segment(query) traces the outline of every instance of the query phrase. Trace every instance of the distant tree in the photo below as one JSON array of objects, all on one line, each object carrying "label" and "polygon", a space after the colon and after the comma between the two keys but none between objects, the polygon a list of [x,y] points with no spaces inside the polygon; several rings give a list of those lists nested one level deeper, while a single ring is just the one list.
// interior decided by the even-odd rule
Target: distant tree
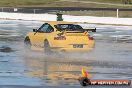
[{"label": "distant tree", "polygon": [[131,0],[122,0],[120,1],[124,4],[130,4],[131,2]]}]

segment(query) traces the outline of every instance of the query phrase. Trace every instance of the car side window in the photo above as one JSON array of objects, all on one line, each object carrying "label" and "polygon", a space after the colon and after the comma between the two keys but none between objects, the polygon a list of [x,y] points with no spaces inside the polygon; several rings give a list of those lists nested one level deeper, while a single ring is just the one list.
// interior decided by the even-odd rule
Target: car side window
[{"label": "car side window", "polygon": [[47,24],[43,24],[38,30],[39,32],[46,33],[50,33],[54,31],[54,30],[51,25],[50,25],[46,23]]}]

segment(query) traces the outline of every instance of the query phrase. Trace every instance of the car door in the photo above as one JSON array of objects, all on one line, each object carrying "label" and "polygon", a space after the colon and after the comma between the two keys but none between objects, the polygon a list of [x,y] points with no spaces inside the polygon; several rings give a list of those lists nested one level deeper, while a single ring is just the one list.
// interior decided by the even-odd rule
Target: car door
[{"label": "car door", "polygon": [[33,37],[34,45],[34,46],[39,47],[41,47],[42,48],[44,44],[44,40],[49,38],[51,34],[54,30],[50,24],[46,23],[44,24],[38,29],[36,33],[35,32]]}]

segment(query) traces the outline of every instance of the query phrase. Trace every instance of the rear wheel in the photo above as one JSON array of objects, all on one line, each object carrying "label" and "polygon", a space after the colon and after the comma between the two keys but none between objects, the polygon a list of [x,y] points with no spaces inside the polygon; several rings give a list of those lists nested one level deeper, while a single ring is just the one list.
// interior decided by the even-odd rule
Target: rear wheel
[{"label": "rear wheel", "polygon": [[24,41],[25,48],[26,47],[30,49],[31,47],[31,43],[29,37],[26,37]]},{"label": "rear wheel", "polygon": [[46,54],[50,54],[51,51],[50,46],[48,40],[45,40],[44,43],[44,53]]}]

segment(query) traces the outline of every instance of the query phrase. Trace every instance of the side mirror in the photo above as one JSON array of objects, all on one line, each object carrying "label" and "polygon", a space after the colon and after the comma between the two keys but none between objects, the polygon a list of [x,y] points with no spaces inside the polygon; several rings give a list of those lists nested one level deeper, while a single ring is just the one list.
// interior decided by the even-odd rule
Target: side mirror
[{"label": "side mirror", "polygon": [[37,32],[37,29],[33,29],[33,32]]}]

